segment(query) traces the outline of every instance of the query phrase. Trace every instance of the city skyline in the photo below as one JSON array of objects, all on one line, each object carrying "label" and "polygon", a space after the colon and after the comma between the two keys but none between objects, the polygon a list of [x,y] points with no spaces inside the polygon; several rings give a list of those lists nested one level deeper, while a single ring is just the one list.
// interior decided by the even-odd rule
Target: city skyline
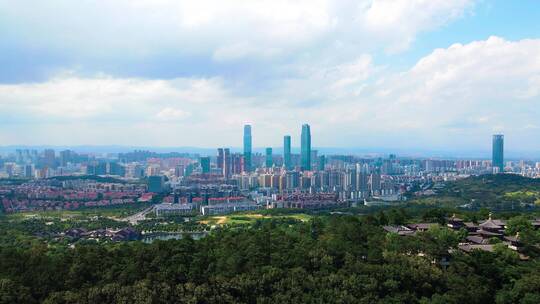
[{"label": "city skyline", "polygon": [[317,146],[346,148],[357,147],[415,150],[452,150],[458,146],[468,150],[490,150],[490,142],[484,139],[496,133],[507,134],[507,145],[521,151],[540,151],[540,141],[536,140],[539,128],[540,95],[538,77],[540,71],[539,6],[533,1],[523,1],[518,4],[505,1],[423,1],[267,1],[227,3],[223,1],[103,1],[81,4],[60,0],[53,5],[23,1],[0,2],[2,37],[0,48],[0,145],[101,145],[185,147],[243,146],[237,132],[241,124],[249,123],[256,127],[254,147],[280,146],[283,134],[296,134],[297,126],[307,122],[317,130]]},{"label": "city skyline", "polygon": [[[268,162],[272,162],[271,157],[274,152],[281,154],[284,160],[284,164],[288,169],[287,163],[290,163],[293,152],[301,156],[302,160],[302,167],[309,170],[313,161],[319,161],[312,159],[311,151],[317,153],[320,148],[321,155],[330,154],[347,154],[352,155],[375,156],[394,155],[398,151],[406,157],[447,157],[459,159],[460,158],[483,158],[487,157],[486,151],[482,152],[476,151],[477,155],[467,154],[471,151],[454,151],[455,155],[447,154],[440,151],[436,152],[441,154],[437,154],[432,151],[430,156],[429,151],[420,152],[416,152],[397,149],[389,150],[384,149],[380,150],[375,149],[371,150],[364,148],[341,149],[337,148],[319,147],[312,148],[311,137],[311,129],[309,124],[303,124],[301,127],[301,132],[298,138],[300,144],[296,146],[291,145],[293,136],[288,135],[284,135],[282,145],[253,148],[252,124],[244,124],[243,129],[242,149],[229,145],[223,145],[228,148],[218,148],[218,151],[225,149],[234,153],[240,152],[242,156],[242,165],[248,172],[252,171],[252,156],[253,152],[266,155]],[[176,152],[200,154],[204,156],[212,156],[216,148],[180,147],[139,147],[139,150],[160,150],[163,152]],[[497,165],[496,167],[502,170],[504,159],[504,134],[492,134],[491,158]],[[115,146],[110,150],[105,150],[108,146],[102,146],[101,152],[110,153],[125,152],[131,150],[137,150],[137,147],[119,146]],[[511,152],[510,159],[527,159],[532,160],[537,158],[536,154],[519,153]],[[0,156],[3,150],[10,152],[22,149],[36,149],[30,146],[12,146],[11,150],[7,147],[0,146]],[[81,152],[95,152],[99,153],[99,151],[92,151],[92,146],[87,146]],[[76,147],[64,146],[59,150],[66,150],[77,149]],[[54,148],[55,146],[44,146],[40,148],[42,149]],[[93,147],[99,149],[99,145]]]},{"label": "city skyline", "polygon": [[540,303],[540,5],[540,0],[83,0],[0,0],[0,303],[10,303]]}]

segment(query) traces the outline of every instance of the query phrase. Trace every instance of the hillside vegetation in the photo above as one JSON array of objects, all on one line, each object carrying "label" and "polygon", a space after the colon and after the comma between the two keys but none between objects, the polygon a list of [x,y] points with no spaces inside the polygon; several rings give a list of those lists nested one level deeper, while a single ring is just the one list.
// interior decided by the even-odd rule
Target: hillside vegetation
[{"label": "hillside vegetation", "polygon": [[417,199],[417,203],[436,204],[440,206],[456,207],[460,206],[474,209],[478,209],[483,207],[495,210],[525,210],[535,208],[540,205],[540,179],[534,179],[512,174],[499,174],[495,175],[490,175],[474,176],[453,182],[449,182],[438,192],[436,196]]}]

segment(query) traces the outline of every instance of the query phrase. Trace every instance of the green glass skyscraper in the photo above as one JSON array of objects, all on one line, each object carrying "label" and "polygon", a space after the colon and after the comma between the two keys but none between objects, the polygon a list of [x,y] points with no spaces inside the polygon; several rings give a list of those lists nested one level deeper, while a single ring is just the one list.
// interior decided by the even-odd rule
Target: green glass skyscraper
[{"label": "green glass skyscraper", "polygon": [[307,171],[311,170],[311,140],[310,127],[307,123],[302,126],[301,139],[301,169],[303,170],[307,170]]},{"label": "green glass skyscraper", "polygon": [[251,171],[252,141],[251,129],[251,125],[244,125],[244,132],[243,139],[244,151],[243,155],[244,159],[244,171],[249,172]]},{"label": "green glass skyscraper", "polygon": [[291,170],[292,168],[291,149],[291,138],[289,135],[285,135],[287,136],[284,136],[284,165],[287,170]]},{"label": "green glass skyscraper", "polygon": [[500,134],[495,134],[497,135],[493,135],[492,150],[492,165],[494,169],[498,171],[498,173],[503,173],[504,171],[504,135]]},{"label": "green glass skyscraper", "polygon": [[265,164],[267,168],[271,168],[273,165],[273,154],[272,149],[273,148],[270,147],[266,148],[266,160]]},{"label": "green glass skyscraper", "polygon": [[204,174],[210,173],[210,157],[200,157],[200,160],[201,172]]}]

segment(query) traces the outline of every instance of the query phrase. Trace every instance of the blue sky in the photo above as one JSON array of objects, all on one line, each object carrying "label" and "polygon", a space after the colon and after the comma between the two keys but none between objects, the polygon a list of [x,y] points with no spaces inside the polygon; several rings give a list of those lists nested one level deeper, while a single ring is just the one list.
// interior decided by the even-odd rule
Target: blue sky
[{"label": "blue sky", "polygon": [[312,125],[314,146],[406,149],[417,150],[489,150],[491,133],[504,132],[510,151],[540,151],[540,21],[540,6],[536,1],[408,0],[215,1],[123,0],[114,1],[22,0],[14,1],[0,0],[0,145],[88,145],[193,146],[241,146],[243,123],[253,123],[254,146],[280,146],[284,134],[293,135],[293,145],[298,145],[301,125],[306,122]]}]

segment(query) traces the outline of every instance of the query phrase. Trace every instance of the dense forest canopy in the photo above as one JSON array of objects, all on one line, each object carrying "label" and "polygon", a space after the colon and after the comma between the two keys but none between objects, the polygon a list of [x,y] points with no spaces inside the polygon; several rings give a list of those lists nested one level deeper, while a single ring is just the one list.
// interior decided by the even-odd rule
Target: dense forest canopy
[{"label": "dense forest canopy", "polygon": [[316,217],[306,223],[288,220],[259,220],[250,228],[222,229],[199,241],[187,239],[146,244],[135,242],[103,244],[81,243],[73,248],[62,246],[49,247],[41,242],[25,241],[0,247],[0,303],[289,303],[540,303],[540,264],[536,258],[528,261],[520,261],[516,253],[503,246],[497,247],[495,252],[452,253],[449,266],[443,266],[436,261],[449,254],[447,248],[455,248],[461,237],[460,233],[444,228],[435,228],[411,237],[402,237],[384,232],[380,225],[389,219],[383,212],[377,215]]},{"label": "dense forest canopy", "polygon": [[[140,231],[157,229],[191,230],[215,228],[208,236],[197,241],[190,239],[159,241],[148,244],[138,241],[126,242],[75,240],[56,237],[68,229],[121,228],[131,224],[116,219],[129,213],[124,207],[89,209],[61,215],[54,213],[0,215],[0,303],[540,303],[540,231],[531,224],[531,220],[538,217],[536,201],[540,185],[539,181],[511,175],[492,175],[471,178],[449,183],[435,196],[416,198],[398,207],[360,207],[336,210],[264,210],[255,215],[247,213],[231,215],[226,223],[218,225],[216,219],[148,218],[132,228]],[[450,216],[456,214],[465,221],[477,223],[488,218],[492,210],[497,218],[506,220],[508,235],[520,235],[525,259],[495,239],[492,252],[475,250],[467,254],[457,248],[465,239],[467,231],[447,229],[446,224]],[[402,225],[411,223],[439,223],[426,231],[407,236],[387,232],[382,228],[386,225]],[[460,207],[472,200],[478,205]],[[501,208],[502,204],[513,204],[514,208]]]}]

